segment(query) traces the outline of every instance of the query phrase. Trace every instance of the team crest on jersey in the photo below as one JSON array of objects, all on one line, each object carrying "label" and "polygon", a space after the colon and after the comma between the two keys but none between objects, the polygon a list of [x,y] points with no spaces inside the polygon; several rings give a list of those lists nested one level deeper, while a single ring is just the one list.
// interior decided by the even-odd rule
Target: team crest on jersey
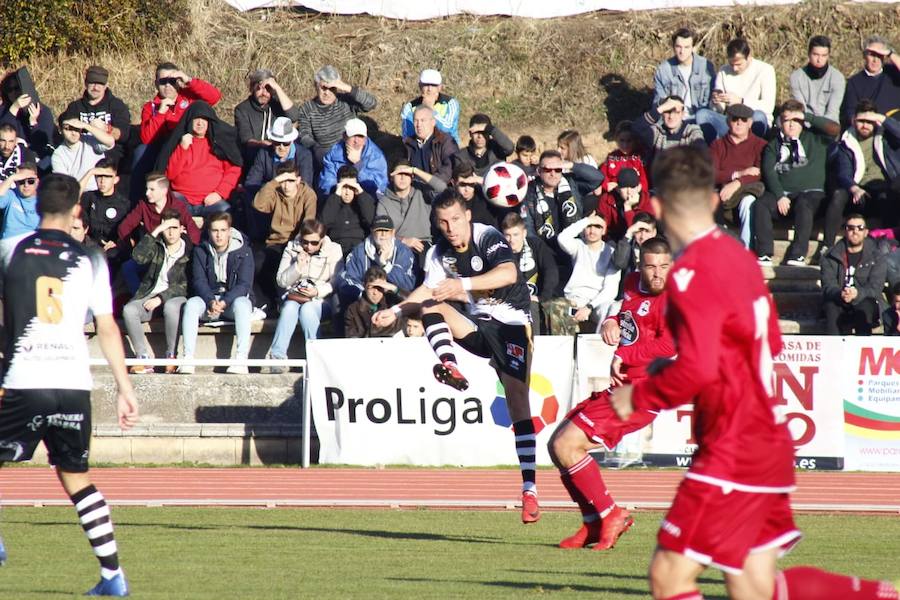
[{"label": "team crest on jersey", "polygon": [[650,313],[651,304],[650,300],[644,300],[640,305],[636,313],[640,316],[645,316]]},{"label": "team crest on jersey", "polygon": [[684,268],[682,268],[673,273],[673,278],[679,291],[681,292],[685,292],[695,274],[695,270]]},{"label": "team crest on jersey", "polygon": [[632,313],[626,310],[619,314],[620,336],[620,340],[619,344],[622,346],[628,346],[633,344],[639,339],[639,329]]},{"label": "team crest on jersey", "polygon": [[470,262],[471,269],[476,272],[482,271],[483,267],[483,260],[478,256],[473,256]]},{"label": "team crest on jersey", "polygon": [[524,360],[525,355],[525,351],[523,347],[512,343],[506,342],[506,354],[512,358],[520,360]]}]

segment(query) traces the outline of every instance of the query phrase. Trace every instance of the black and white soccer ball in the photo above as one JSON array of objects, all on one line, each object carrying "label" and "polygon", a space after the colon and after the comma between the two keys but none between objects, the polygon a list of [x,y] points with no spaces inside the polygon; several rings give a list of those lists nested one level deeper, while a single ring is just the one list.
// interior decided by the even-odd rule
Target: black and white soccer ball
[{"label": "black and white soccer ball", "polygon": [[524,200],[528,187],[528,178],[524,171],[519,167],[513,164],[505,162],[495,163],[490,167],[484,177],[483,188],[487,200],[494,205],[505,208],[517,206]]}]

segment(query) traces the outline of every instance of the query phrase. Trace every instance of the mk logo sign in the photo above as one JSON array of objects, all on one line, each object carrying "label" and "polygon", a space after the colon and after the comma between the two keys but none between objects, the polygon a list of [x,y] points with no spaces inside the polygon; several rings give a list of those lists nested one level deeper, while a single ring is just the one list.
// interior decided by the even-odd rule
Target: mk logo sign
[{"label": "mk logo sign", "polygon": [[859,375],[883,375],[887,376],[900,374],[900,348],[896,349],[887,347],[881,349],[880,353],[876,358],[875,354],[876,348],[864,347],[860,351],[860,356],[858,372]]}]

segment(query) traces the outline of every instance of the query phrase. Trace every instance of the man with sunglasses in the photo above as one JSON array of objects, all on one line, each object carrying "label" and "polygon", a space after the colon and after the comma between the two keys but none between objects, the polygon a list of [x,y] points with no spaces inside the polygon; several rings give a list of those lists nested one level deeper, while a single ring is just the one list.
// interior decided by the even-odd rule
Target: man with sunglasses
[{"label": "man with sunglasses", "polygon": [[306,101],[299,109],[299,124],[300,141],[304,146],[312,151],[319,166],[323,157],[341,138],[345,124],[360,113],[368,112],[375,109],[377,105],[376,97],[361,87],[344,82],[338,70],[331,65],[325,65],[316,72],[313,79],[315,95],[312,99]]},{"label": "man with sunglasses", "polygon": [[825,195],[827,149],[839,131],[838,123],[807,113],[803,104],[795,100],[788,100],[781,106],[779,118],[780,128],[777,135],[767,144],[762,157],[762,177],[767,191],[753,204],[756,241],[756,251],[760,265],[771,266],[774,249],[773,221],[775,217],[785,218],[792,214],[794,219],[795,237],[787,251],[785,264],[792,266],[803,266],[807,264],[807,254],[813,226],[813,219]]},{"label": "man with sunglasses", "polygon": [[0,184],[0,209],[3,213],[2,231],[0,231],[0,247],[4,256],[10,244],[14,246],[20,238],[34,231],[40,222],[40,217],[37,211],[37,190],[38,184],[37,165],[33,163],[23,163],[16,172]]},{"label": "man with sunglasses", "polygon": [[822,257],[820,274],[827,335],[870,335],[879,315],[887,272],[887,263],[877,249],[875,240],[869,237],[865,217],[858,213],[849,214],[844,224],[844,236]]},{"label": "man with sunglasses", "polygon": [[161,147],[174,129],[188,107],[196,100],[202,100],[214,107],[221,98],[221,93],[215,86],[201,79],[192,77],[186,74],[171,62],[164,62],[157,65],[155,75],[156,95],[143,105],[139,131],[141,144],[135,149],[132,171],[132,185],[130,195],[132,201],[139,199],[143,193],[145,177],[154,167]]},{"label": "man with sunglasses", "polygon": [[898,186],[900,182],[900,122],[877,112],[876,104],[870,100],[865,99],[857,104],[852,125],[844,132],[834,150],[832,166],[836,176],[837,184],[832,194],[826,211],[824,245],[831,246],[835,241],[844,211],[852,204],[852,212],[879,217],[884,224],[896,224],[900,218]]},{"label": "man with sunglasses", "polygon": [[841,114],[841,124],[846,127],[850,125],[857,105],[860,100],[867,98],[874,102],[878,113],[888,115],[900,107],[900,56],[892,50],[888,41],[883,36],[873,35],[868,38],[863,46],[864,67],[848,79]]},{"label": "man with sunglasses", "polygon": [[710,147],[710,153],[715,169],[715,181],[720,202],[716,220],[723,223],[726,211],[736,211],[735,221],[739,228],[741,241],[749,248],[752,240],[752,233],[750,223],[751,207],[765,189],[761,181],[761,154],[766,145],[766,141],[751,132],[753,109],[743,104],[732,104],[725,109],[728,122],[728,134],[713,141]]}]

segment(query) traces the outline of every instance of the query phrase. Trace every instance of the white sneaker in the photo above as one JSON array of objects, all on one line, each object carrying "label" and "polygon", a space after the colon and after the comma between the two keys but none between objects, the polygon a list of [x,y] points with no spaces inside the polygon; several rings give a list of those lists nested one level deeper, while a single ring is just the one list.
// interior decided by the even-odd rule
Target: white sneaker
[{"label": "white sneaker", "polygon": [[789,266],[802,267],[807,265],[805,257],[799,257],[795,258],[787,259],[786,264]]},{"label": "white sneaker", "polygon": [[[176,372],[179,374],[195,374],[195,366],[191,365],[179,365]],[[188,356],[183,358],[189,358]]]},{"label": "white sneaker", "polygon": [[773,264],[772,257],[768,255],[762,255],[757,257],[758,264],[761,266],[772,266]]},{"label": "white sneaker", "polygon": [[243,375],[249,373],[248,367],[243,365],[231,365],[226,369],[226,373],[231,374],[239,374]]}]

